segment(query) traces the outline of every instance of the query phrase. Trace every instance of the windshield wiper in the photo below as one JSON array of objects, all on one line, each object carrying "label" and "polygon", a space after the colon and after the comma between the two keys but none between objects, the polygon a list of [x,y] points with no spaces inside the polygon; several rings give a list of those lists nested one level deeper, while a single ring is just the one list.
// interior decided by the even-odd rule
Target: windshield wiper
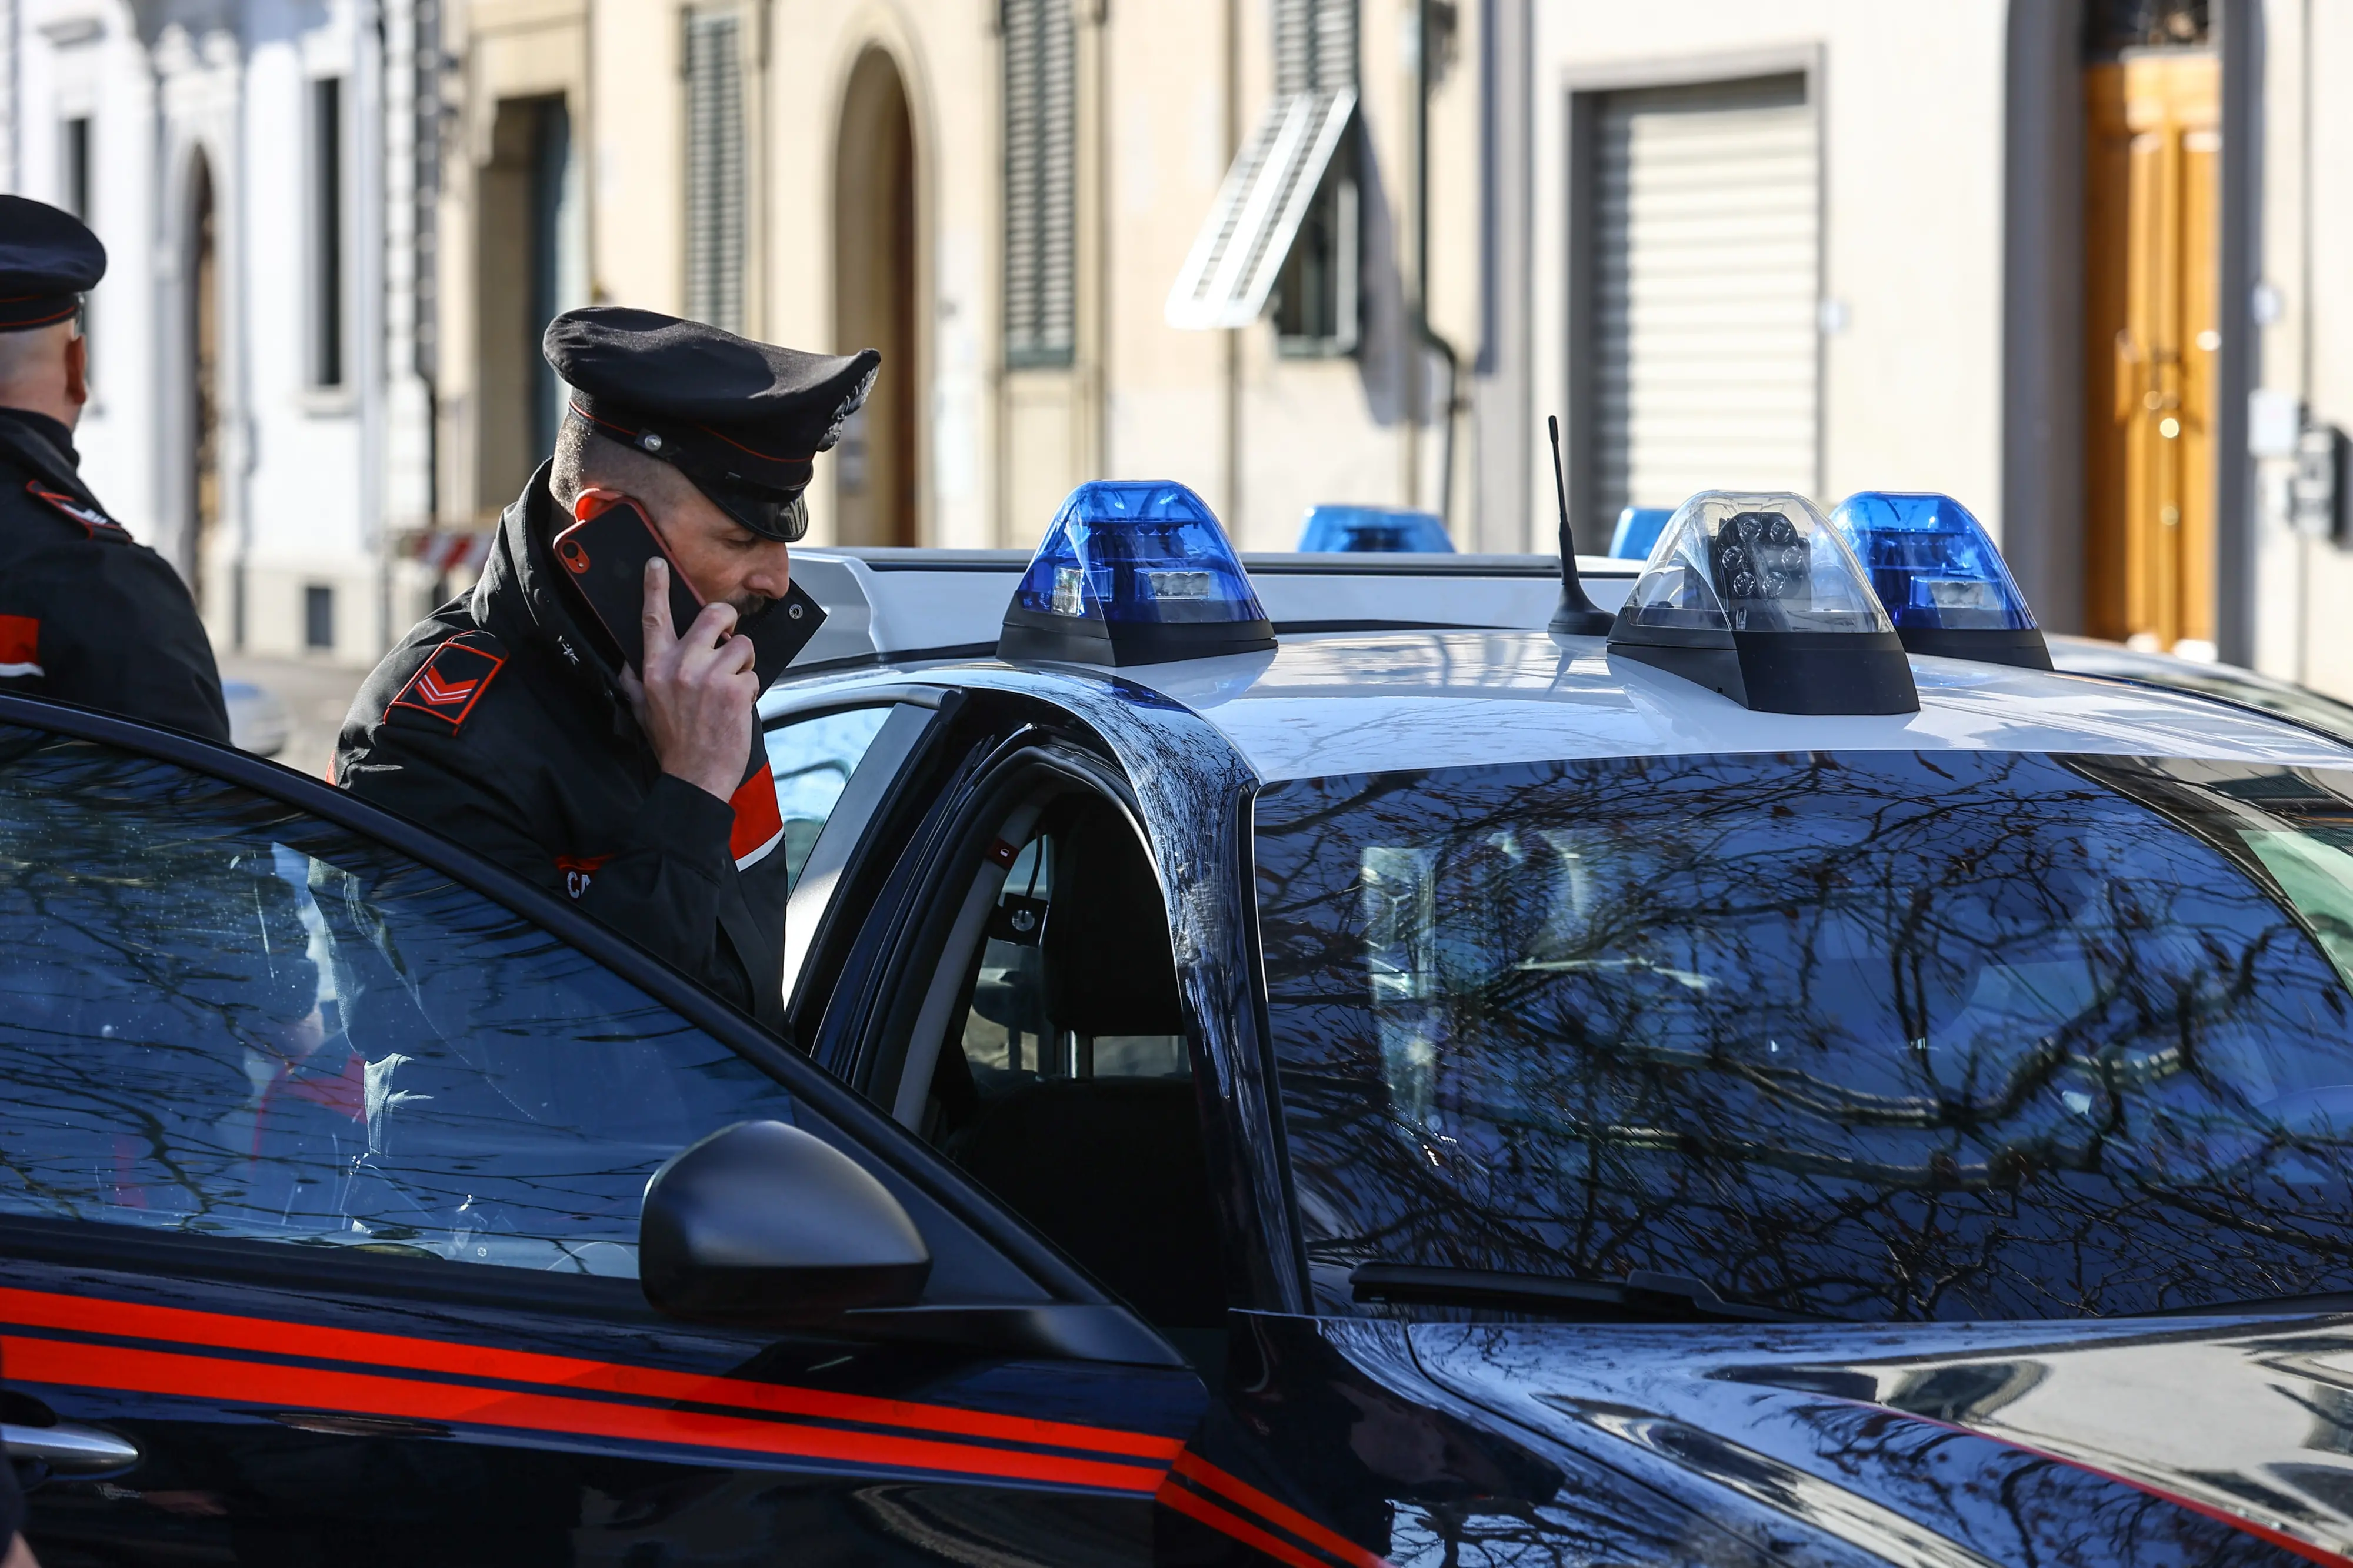
[{"label": "windshield wiper", "polygon": [[2106,1314],[2113,1317],[2180,1317],[2257,1315],[2327,1315],[2353,1313],[2353,1290],[2264,1296],[2152,1310],[2140,1312]]},{"label": "windshield wiper", "polygon": [[1725,1299],[1704,1282],[1683,1276],[1642,1270],[1631,1272],[1621,1281],[1608,1282],[1462,1268],[1374,1262],[1357,1267],[1349,1277],[1356,1300],[1493,1308],[1591,1321],[1826,1321],[1820,1315],[1787,1311]]}]

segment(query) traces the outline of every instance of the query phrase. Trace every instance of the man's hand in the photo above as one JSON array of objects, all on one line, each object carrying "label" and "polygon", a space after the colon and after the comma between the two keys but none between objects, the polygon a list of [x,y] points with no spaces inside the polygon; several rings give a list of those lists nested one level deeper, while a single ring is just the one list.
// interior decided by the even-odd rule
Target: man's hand
[{"label": "man's hand", "polygon": [[725,800],[731,800],[743,779],[749,760],[758,689],[754,668],[755,649],[750,638],[733,633],[737,613],[724,603],[708,603],[681,637],[674,632],[669,607],[669,564],[658,557],[645,567],[642,622],[645,666],[641,676],[625,669],[621,680],[664,771]]}]

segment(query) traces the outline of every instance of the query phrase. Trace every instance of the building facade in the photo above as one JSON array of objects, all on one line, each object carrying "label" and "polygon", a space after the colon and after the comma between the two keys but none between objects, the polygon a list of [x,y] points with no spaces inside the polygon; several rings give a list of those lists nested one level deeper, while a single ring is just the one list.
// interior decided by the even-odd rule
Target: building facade
[{"label": "building facade", "polygon": [[[813,492],[814,538],[856,542],[990,546],[1034,542],[1071,486],[1095,475],[1169,475],[1197,486],[1253,547],[1289,547],[1307,504],[1340,500],[1443,510],[1476,528],[1472,343],[1478,326],[1481,17],[1448,3],[1396,7],[1385,0],[1219,0],[1205,6],[1113,5],[1095,0],[472,0],[454,37],[467,64],[442,220],[442,342],[472,348],[469,367],[444,354],[438,405],[443,523],[487,518],[546,448],[553,387],[533,382],[524,346],[549,309],[594,299],[677,311],[798,347],[881,349],[882,378]],[[1242,227],[1239,326],[1173,321],[1177,275],[1219,210]],[[1419,304],[1417,224],[1430,236],[1430,308]],[[565,135],[527,131],[560,104]],[[1285,135],[1290,118],[1314,113],[1315,136]],[[1416,205],[1425,141],[1432,202]],[[1461,363],[1450,419],[1446,355]]]},{"label": "building facade", "polygon": [[1591,550],[1625,506],[1672,505],[1698,487],[1947,489],[1990,523],[2049,626],[2229,658],[2353,692],[2353,644],[2329,612],[2352,580],[2340,500],[2353,384],[2353,275],[2327,265],[2353,198],[2327,174],[2353,129],[2319,84],[2353,54],[2353,15],[2326,0],[1969,0],[1927,8],[1867,1],[1204,0],[5,0],[6,176],[16,188],[87,208],[118,260],[95,305],[100,396],[85,439],[101,492],[187,569],[223,641],[358,658],[462,573],[476,539],[547,452],[562,405],[536,349],[548,316],[590,300],[648,305],[810,349],[881,348],[884,374],[811,495],[819,542],[1023,546],[1083,478],[1173,476],[1199,489],[1249,548],[1288,548],[1308,505],[1353,501],[1439,510],[1463,548],[1548,549],[1555,529],[1546,415],[1563,417],[1569,510]]},{"label": "building facade", "polygon": [[79,213],[109,247],[110,270],[90,304],[93,395],[77,437],[93,488],[126,526],[180,566],[219,648],[355,664],[371,663],[390,635],[396,574],[385,544],[397,528],[430,514],[417,458],[425,428],[409,350],[415,293],[401,261],[414,247],[401,170],[416,168],[406,127],[416,25],[408,0],[11,0],[4,167],[10,188]]}]

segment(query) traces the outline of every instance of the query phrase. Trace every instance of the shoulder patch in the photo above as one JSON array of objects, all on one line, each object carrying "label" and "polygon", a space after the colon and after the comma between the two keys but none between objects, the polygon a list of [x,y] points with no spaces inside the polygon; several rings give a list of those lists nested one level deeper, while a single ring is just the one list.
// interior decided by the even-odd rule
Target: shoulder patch
[{"label": "shoulder patch", "polygon": [[117,542],[129,542],[132,537],[127,531],[100,510],[68,494],[47,488],[36,479],[26,482],[27,492],[83,528],[90,537]]},{"label": "shoulder patch", "polygon": [[436,647],[388,706],[384,719],[389,722],[395,710],[411,710],[446,725],[451,734],[458,731],[507,659],[495,638],[479,631],[459,633]]}]

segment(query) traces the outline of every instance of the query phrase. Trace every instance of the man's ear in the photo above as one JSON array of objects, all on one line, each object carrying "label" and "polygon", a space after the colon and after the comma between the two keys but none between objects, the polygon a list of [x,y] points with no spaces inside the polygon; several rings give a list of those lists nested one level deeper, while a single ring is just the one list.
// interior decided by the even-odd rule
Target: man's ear
[{"label": "man's ear", "polygon": [[64,351],[64,363],[67,399],[78,410],[89,401],[88,379],[88,339],[81,334],[74,333],[69,336]]},{"label": "man's ear", "polygon": [[625,492],[604,487],[592,487],[582,489],[572,505],[575,521],[589,520],[614,505],[632,500]]}]

